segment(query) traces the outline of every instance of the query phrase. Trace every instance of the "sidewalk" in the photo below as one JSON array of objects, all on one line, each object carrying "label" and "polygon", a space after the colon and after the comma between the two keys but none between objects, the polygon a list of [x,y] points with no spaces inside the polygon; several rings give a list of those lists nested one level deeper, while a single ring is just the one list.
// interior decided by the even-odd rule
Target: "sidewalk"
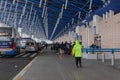
[{"label": "sidewalk", "polygon": [[120,80],[120,75],[119,77],[120,71],[116,69],[115,69],[110,66],[105,66],[107,65],[102,64],[102,62],[98,62],[95,60],[83,60],[83,67],[81,68],[76,68],[74,61],[74,58],[69,56],[66,56],[62,58],[58,56],[55,52],[50,50],[51,49],[44,49],[43,53],[37,57],[37,59],[33,62],[31,66],[28,70],[22,77],[22,78],[19,79],[22,80]]}]

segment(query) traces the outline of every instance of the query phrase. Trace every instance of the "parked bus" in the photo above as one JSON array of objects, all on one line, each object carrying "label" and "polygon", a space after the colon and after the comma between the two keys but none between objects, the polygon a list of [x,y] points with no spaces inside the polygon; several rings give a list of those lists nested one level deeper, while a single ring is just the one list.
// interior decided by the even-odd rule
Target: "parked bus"
[{"label": "parked bus", "polygon": [[20,46],[19,48],[20,42],[20,38],[19,34],[15,28],[13,27],[0,27],[0,56],[4,55],[11,56],[16,54],[20,52]]}]

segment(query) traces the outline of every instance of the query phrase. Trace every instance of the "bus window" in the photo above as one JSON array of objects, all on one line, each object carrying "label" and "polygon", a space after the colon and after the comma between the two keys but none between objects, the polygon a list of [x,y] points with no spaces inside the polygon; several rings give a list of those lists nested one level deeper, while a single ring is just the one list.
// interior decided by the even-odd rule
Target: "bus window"
[{"label": "bus window", "polygon": [[12,36],[12,29],[10,28],[0,28],[0,35],[1,37]]}]

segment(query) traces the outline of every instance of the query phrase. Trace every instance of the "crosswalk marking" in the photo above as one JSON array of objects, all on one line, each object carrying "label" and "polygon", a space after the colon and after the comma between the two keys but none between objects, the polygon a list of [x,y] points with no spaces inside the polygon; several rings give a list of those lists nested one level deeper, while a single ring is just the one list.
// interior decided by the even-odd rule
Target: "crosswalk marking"
[{"label": "crosswalk marking", "polygon": [[17,55],[14,57],[19,57],[23,55],[24,54],[26,53],[22,53],[22,54]]},{"label": "crosswalk marking", "polygon": [[19,54],[15,56],[13,56],[17,58],[22,57],[23,58],[28,57],[32,58],[36,56],[38,53],[22,53],[20,54]]},{"label": "crosswalk marking", "polygon": [[31,53],[28,53],[23,56],[21,57],[28,57],[26,56],[31,55]]},{"label": "crosswalk marking", "polygon": [[31,58],[37,55],[37,53],[35,53],[29,57],[31,57]]}]

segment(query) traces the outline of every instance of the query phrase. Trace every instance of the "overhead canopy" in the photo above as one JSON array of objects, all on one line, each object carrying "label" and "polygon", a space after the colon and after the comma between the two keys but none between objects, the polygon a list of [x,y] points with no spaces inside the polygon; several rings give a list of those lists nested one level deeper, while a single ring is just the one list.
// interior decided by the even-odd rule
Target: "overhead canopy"
[{"label": "overhead canopy", "polygon": [[16,27],[21,27],[23,32],[30,35],[34,35],[34,36],[39,38],[54,39],[59,34],[71,28],[73,24],[78,24],[93,12],[99,8],[103,7],[104,2],[109,0],[0,0],[0,21],[11,26]]}]

